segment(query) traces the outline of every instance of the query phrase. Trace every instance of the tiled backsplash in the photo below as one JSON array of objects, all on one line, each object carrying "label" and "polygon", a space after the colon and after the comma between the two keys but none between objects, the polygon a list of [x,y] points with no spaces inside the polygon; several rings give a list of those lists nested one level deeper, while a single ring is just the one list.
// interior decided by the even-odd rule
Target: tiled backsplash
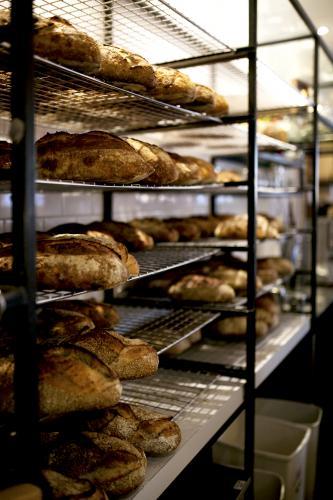
[{"label": "tiled backsplash", "polygon": [[[144,217],[148,216],[165,217],[171,216],[178,217],[187,216],[193,214],[207,214],[209,209],[209,198],[203,195],[155,194],[123,193],[113,195],[113,216],[114,220],[126,221],[136,217]],[[102,193],[91,191],[82,191],[78,192],[52,192],[36,194],[37,230],[42,231],[47,230],[56,225],[71,222],[87,223],[102,218]],[[289,202],[287,198],[271,199],[273,198],[260,199],[258,209],[271,215],[280,215],[288,224],[289,216]],[[217,209],[219,213],[245,213],[247,209],[246,197],[224,196],[217,199]],[[3,192],[0,196],[0,232],[11,231],[11,195]],[[298,227],[304,227],[305,222],[302,218],[304,211],[301,196],[291,202]]]}]

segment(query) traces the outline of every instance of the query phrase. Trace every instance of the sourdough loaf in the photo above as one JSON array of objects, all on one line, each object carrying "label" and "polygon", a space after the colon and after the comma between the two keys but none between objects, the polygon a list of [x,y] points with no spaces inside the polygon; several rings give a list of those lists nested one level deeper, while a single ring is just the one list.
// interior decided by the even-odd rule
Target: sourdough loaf
[{"label": "sourdough loaf", "polygon": [[169,295],[174,299],[199,301],[218,302],[229,302],[235,298],[235,293],[233,289],[222,281],[218,279],[200,275],[187,275],[182,278],[171,286],[168,291]]}]

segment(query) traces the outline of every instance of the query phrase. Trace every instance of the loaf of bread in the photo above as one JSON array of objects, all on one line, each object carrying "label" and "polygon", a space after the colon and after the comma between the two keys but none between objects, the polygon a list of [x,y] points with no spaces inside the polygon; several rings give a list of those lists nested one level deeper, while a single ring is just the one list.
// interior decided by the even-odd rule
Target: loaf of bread
[{"label": "loaf of bread", "polygon": [[105,492],[91,482],[85,479],[73,479],[50,469],[44,469],[42,472],[43,479],[46,481],[48,492],[52,498],[58,500],[108,500]]},{"label": "loaf of bread", "polygon": [[[49,59],[56,63],[64,65],[85,73],[96,73],[99,69],[101,60],[100,51],[97,43],[93,38],[77,29],[68,21],[58,16],[54,16],[50,18],[45,18],[34,16],[34,51],[36,55]],[[0,26],[7,26],[10,21],[10,17],[9,10],[0,10]]]},{"label": "loaf of bread", "polygon": [[179,241],[194,241],[200,239],[201,235],[201,231],[199,227],[195,224],[185,219],[170,218],[168,219],[164,219],[164,223],[171,229],[175,229],[179,234]]},{"label": "loaf of bread", "polygon": [[139,55],[130,52],[122,48],[99,44],[101,59],[100,69],[98,75],[103,79],[112,81],[116,84],[126,82],[139,85],[138,91],[142,85],[144,90],[147,88],[154,88],[156,81],[154,68],[148,61]]},{"label": "loaf of bread", "polygon": [[193,162],[187,162],[184,157],[176,153],[168,152],[169,156],[171,157],[175,164],[177,169],[178,175],[177,179],[172,184],[179,185],[189,185],[197,183],[196,172],[198,169],[197,165]]},{"label": "loaf of bread", "polygon": [[145,218],[141,219],[134,219],[129,223],[134,227],[142,230],[151,236],[157,242],[175,242],[179,240],[179,234],[177,230],[168,226],[165,222],[156,218]]},{"label": "loaf of bread", "polygon": [[120,379],[136,379],[152,375],[157,371],[159,359],[155,349],[140,339],[131,339],[114,332],[101,329],[94,329],[71,340],[71,344],[82,347],[91,352],[98,357],[111,369],[116,372]]},{"label": "loaf of bread", "polygon": [[256,301],[256,306],[266,310],[273,315],[279,315],[281,312],[281,308],[277,299],[273,294],[267,294],[258,298]]},{"label": "loaf of bread", "polygon": [[83,431],[96,432],[126,440],[143,451],[148,455],[156,456],[168,454],[176,449],[180,442],[181,438],[181,433],[178,425],[169,417],[157,412],[136,405],[132,405],[124,403],[119,403],[116,405],[104,410],[76,415],[70,424],[71,428],[75,428]]},{"label": "loaf of bread", "polygon": [[134,227],[127,223],[113,221],[103,222],[99,222],[95,221],[87,226],[88,234],[92,232],[101,236],[109,236],[126,245],[129,249],[137,251],[151,249],[154,245],[154,240],[150,235],[140,229]]},{"label": "loaf of bread", "polygon": [[155,99],[173,104],[184,104],[192,102],[195,99],[196,87],[190,78],[185,74],[175,69],[162,66],[154,66],[156,81],[155,87],[151,93],[150,91],[150,96],[154,97]]},{"label": "loaf of bread", "polygon": [[198,181],[201,184],[208,184],[212,183],[216,181],[216,174],[214,168],[214,166],[209,162],[205,160],[196,157],[188,156],[184,156],[183,158],[187,161],[193,161],[198,167],[197,175]]},{"label": "loaf of bread", "polygon": [[178,179],[179,171],[174,161],[166,151],[159,147],[133,138],[126,138],[128,143],[140,156],[145,163],[151,170],[150,175],[145,178],[144,183],[159,185],[165,185],[174,183]]},{"label": "loaf of bread", "polygon": [[257,271],[257,275],[261,280],[263,284],[268,284],[273,283],[278,280],[279,276],[276,270],[271,268],[267,269],[262,269],[258,268]]},{"label": "loaf of bread", "polygon": [[[215,236],[219,238],[242,239],[247,239],[248,221],[248,217],[246,213],[242,215],[237,215],[231,216],[221,221],[218,225],[215,230]],[[257,218],[257,226],[256,235],[258,239],[273,238],[277,238],[279,234],[275,228],[271,227],[268,221],[265,217],[258,215]]]},{"label": "loaf of bread", "polygon": [[122,495],[128,493],[137,487],[144,479],[147,462],[144,452],[136,448],[131,444],[126,441],[100,433],[88,432],[76,436],[70,437],[54,446],[48,453],[48,467],[53,469],[67,476],[74,478],[87,479],[102,488],[112,497]]},{"label": "loaf of bread", "polygon": [[216,173],[216,182],[218,183],[239,182],[243,181],[244,177],[237,172],[230,170],[223,170],[223,171]]},{"label": "loaf of bread", "polygon": [[186,220],[198,226],[201,231],[201,236],[204,238],[209,237],[214,235],[214,232],[216,228],[219,223],[219,221],[216,217],[212,216],[191,216],[193,217],[188,217]]},{"label": "loaf of bread", "polygon": [[[240,269],[236,269],[223,265],[219,265],[212,269],[208,269],[207,274],[212,277],[218,278],[220,279],[237,291],[243,291],[247,289],[247,271]],[[263,284],[260,278],[257,275],[256,280],[256,288],[259,289],[261,288]]]},{"label": "loaf of bread", "polygon": [[168,349],[164,354],[164,356],[175,356],[187,351],[192,345],[192,344],[189,338],[187,337]]},{"label": "loaf of bread", "polygon": [[113,328],[119,321],[119,313],[109,304],[97,302],[93,300],[74,300],[63,300],[50,303],[43,306],[43,310],[48,314],[48,311],[59,310],[73,312],[83,315],[92,321],[95,327],[100,328]]},{"label": "loaf of bread", "polygon": [[290,275],[294,272],[294,267],[291,261],[287,259],[279,257],[272,257],[270,258],[258,259],[258,270],[262,271],[263,270],[274,270],[278,273],[279,277],[284,277]]},{"label": "loaf of bread", "polygon": [[[223,336],[244,337],[247,331],[247,318],[244,316],[239,316],[235,317],[230,317],[219,320],[212,325],[206,328],[210,331],[216,334]],[[268,332],[269,328],[266,322],[256,318],[256,323],[255,328],[257,337],[261,337],[265,336]]]},{"label": "loaf of bread", "polygon": [[65,179],[89,181],[102,181],[114,183],[128,183],[137,182],[148,177],[153,171],[149,164],[145,163],[133,147],[124,140],[110,133],[99,131],[93,131],[80,134],[72,134],[65,132],[57,132],[53,134],[47,134],[36,142],[37,152],[37,162],[39,170],[39,176],[43,179]]},{"label": "loaf of bread", "polygon": [[[76,411],[83,411],[101,409],[117,404],[121,395],[121,386],[118,375],[91,353],[79,347],[62,346],[43,349],[40,354],[38,363],[39,375],[39,385],[40,411],[41,415],[60,415]],[[14,410],[14,391],[13,387],[14,361],[12,356],[0,357],[0,414],[12,414]]]},{"label": "loaf of bread", "polygon": [[196,91],[194,100],[190,104],[186,106],[187,108],[200,113],[204,113],[209,114],[215,116],[220,116],[228,113],[229,106],[225,98],[207,86],[196,84]]},{"label": "loaf of bread", "polygon": [[168,291],[170,296],[175,299],[214,302],[229,302],[235,298],[235,291],[229,286],[218,279],[199,275],[187,275],[171,286]]},{"label": "loaf of bread", "polygon": [[96,327],[93,322],[88,316],[72,310],[60,309],[61,305],[56,308],[57,302],[53,303],[54,307],[45,307],[40,310],[37,316],[37,330],[40,344],[45,342],[57,345],[67,341],[72,337],[79,334],[82,334]]},{"label": "loaf of bread", "polygon": [[[101,289],[111,288],[125,282],[129,275],[126,265],[127,253],[106,241],[88,237],[84,235],[60,235],[38,240],[38,249],[36,267],[38,285],[43,288],[60,290]],[[12,247],[8,245],[0,249],[0,272],[10,272],[12,267]]]},{"label": "loaf of bread", "polygon": [[0,143],[0,170],[6,170],[11,168],[11,153],[12,147],[11,143],[7,142],[8,141],[1,140]]}]

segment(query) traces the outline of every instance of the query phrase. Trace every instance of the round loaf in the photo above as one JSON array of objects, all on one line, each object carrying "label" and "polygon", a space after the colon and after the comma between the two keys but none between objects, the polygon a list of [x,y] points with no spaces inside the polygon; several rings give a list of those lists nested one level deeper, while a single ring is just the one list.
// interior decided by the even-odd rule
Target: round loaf
[{"label": "round loaf", "polygon": [[216,181],[216,176],[213,165],[210,163],[202,159],[195,157],[190,156],[186,156],[182,158],[184,158],[185,162],[194,162],[198,167],[198,169],[196,175],[199,183],[204,184],[208,184]]},{"label": "round loaf", "polygon": [[166,220],[165,218],[164,223],[166,223],[168,227],[176,230],[179,234],[179,241],[194,241],[200,239],[201,233],[200,228],[195,224],[184,219],[171,218]]},{"label": "round loaf", "polygon": [[[222,336],[243,337],[246,335],[247,329],[247,321],[246,317],[242,316],[234,317],[225,318],[216,322],[212,326],[208,328],[212,332]],[[256,323],[255,327],[256,331],[256,336],[259,337],[265,336],[268,332],[268,325],[264,321],[256,319]]]},{"label": "round loaf", "polygon": [[191,346],[191,342],[189,338],[184,338],[186,339],[183,339],[175,345],[169,348],[164,354],[164,355],[169,356],[175,356],[187,351]]},{"label": "round loaf", "polygon": [[216,228],[219,222],[218,219],[213,216],[192,216],[194,217],[189,217],[185,220],[187,220],[195,224],[199,227],[201,231],[201,235],[203,238],[213,236]]},{"label": "round loaf", "polygon": [[[221,238],[247,239],[248,221],[248,217],[246,213],[242,215],[237,215],[229,217],[219,223],[215,230],[215,236]],[[270,227],[268,220],[264,217],[260,215],[257,215],[257,224],[256,235],[258,239],[273,238],[277,238],[278,234],[277,229]]]},{"label": "round loaf", "polygon": [[[100,77],[114,82],[128,82],[132,84],[139,84],[146,88],[154,88],[156,81],[155,72],[151,64],[147,60],[140,56],[118,47],[104,45],[100,45],[101,64],[99,74]],[[132,87],[131,90],[139,90],[138,88]]]},{"label": "round loaf", "polygon": [[110,133],[99,131],[93,131],[80,134],[72,134],[65,132],[57,132],[53,134],[47,134],[37,141],[37,160],[40,177],[45,179],[64,179],[94,181],[103,181],[117,183],[128,183],[137,182],[149,176],[152,172],[151,167],[143,161],[140,155],[124,140]]},{"label": "round loaf", "polygon": [[[122,389],[117,374],[91,353],[79,347],[62,346],[42,349],[38,362],[39,378],[40,415],[61,415],[72,412],[102,409],[115,404],[119,401]],[[14,414],[14,400],[13,387],[14,365],[13,357],[0,358],[0,413],[5,414]]]},{"label": "round loaf", "polygon": [[110,328],[116,325],[119,321],[119,315],[115,309],[109,304],[96,302],[93,300],[62,300],[47,304],[42,308],[45,310],[50,311],[48,310],[58,309],[75,312],[88,317],[94,324],[98,328]]},{"label": "round loaf", "polygon": [[142,219],[134,219],[129,223],[135,227],[142,230],[150,235],[157,242],[175,242],[179,240],[179,234],[177,230],[169,226],[164,222],[156,218],[146,218]]},{"label": "round loaf", "polygon": [[179,426],[169,417],[154,411],[149,410],[136,405],[131,405],[124,403],[120,403],[108,409],[83,415],[79,424],[81,429],[87,431],[97,432],[127,440],[135,446],[143,450],[148,455],[156,456],[165,455],[175,450],[179,445],[181,438]]},{"label": "round loaf", "polygon": [[102,235],[106,235],[110,237],[113,237],[118,241],[126,245],[129,249],[139,251],[153,248],[154,244],[153,238],[145,232],[126,223],[112,221],[104,222],[99,222],[95,221],[87,226],[88,231],[97,231]]},{"label": "round loaf", "polygon": [[138,339],[131,339],[114,332],[101,329],[95,329],[71,340],[71,343],[84,348],[96,355],[100,359],[118,375],[121,380],[128,379],[136,379],[152,375],[157,371],[159,360],[156,350],[143,341]]},{"label": "round loaf", "polygon": [[167,152],[160,147],[131,138],[126,138],[127,142],[135,149],[145,163],[152,169],[152,173],[145,179],[145,183],[160,185],[170,184],[177,180],[179,175],[178,169],[174,161]]},{"label": "round loaf", "polygon": [[228,104],[226,100],[223,96],[219,94],[209,87],[197,84],[195,98],[187,107],[192,110],[197,112],[209,114],[213,116],[220,116],[228,113]]},{"label": "round loaf", "polygon": [[48,486],[49,492],[54,499],[65,500],[108,500],[104,491],[86,479],[76,479],[70,478],[50,469],[44,469],[42,472],[43,477]]},{"label": "round loaf", "polygon": [[169,295],[174,299],[199,301],[218,302],[227,302],[232,301],[235,297],[235,291],[229,286],[218,279],[199,275],[187,275],[170,287],[168,291]]},{"label": "round loaf", "polygon": [[156,81],[155,89],[149,94],[156,99],[173,104],[184,104],[192,102],[195,98],[196,86],[187,75],[175,69],[161,66],[154,66]]},{"label": "round loaf", "polygon": [[117,496],[128,493],[137,487],[144,479],[147,462],[144,452],[136,448],[131,444],[118,438],[92,432],[85,433],[68,439],[52,448],[49,453],[48,460],[48,466],[70,477],[83,479],[87,479],[93,483],[101,487],[111,495]]},{"label": "round loaf", "polygon": [[47,342],[56,345],[65,342],[75,335],[84,333],[95,327],[94,323],[88,316],[72,310],[61,309],[61,304],[56,309],[57,301],[52,309],[47,307],[42,308],[37,317],[37,322],[39,341],[41,343]]}]

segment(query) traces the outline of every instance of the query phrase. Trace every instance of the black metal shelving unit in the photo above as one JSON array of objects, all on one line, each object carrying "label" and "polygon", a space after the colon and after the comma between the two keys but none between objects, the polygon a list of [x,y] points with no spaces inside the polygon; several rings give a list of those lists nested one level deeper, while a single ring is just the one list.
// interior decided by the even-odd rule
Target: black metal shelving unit
[{"label": "black metal shelving unit", "polygon": [[[119,305],[120,311],[126,307],[126,320],[120,324],[119,332],[148,339],[160,354],[224,313],[247,315],[246,351],[241,366],[226,367],[223,361],[211,363],[180,359],[176,366],[171,362],[172,370],[161,370],[152,382],[127,383],[124,393],[127,401],[149,404],[147,394],[151,396],[150,406],[170,411],[175,417],[190,418],[192,403],[198,399],[210,408],[208,401],[200,400],[204,390],[223,390],[224,374],[239,379],[240,386],[236,401],[228,406],[228,423],[244,408],[246,413],[245,472],[242,476],[242,484],[250,499],[254,464],[254,408],[256,381],[255,301],[256,297],[256,206],[258,196],[287,196],[310,191],[312,200],[312,258],[311,281],[312,329],[315,330],[316,306],[316,256],[318,184],[318,122],[321,118],[318,112],[318,52],[320,47],[333,60],[309,19],[297,0],[289,0],[308,28],[315,43],[314,59],[313,134],[312,142],[313,164],[313,184],[309,187],[282,189],[258,188],[257,83],[257,0],[249,0],[249,46],[234,50],[207,33],[162,0],[154,2],[105,2],[105,27],[110,39],[120,17],[130,9],[139,18],[142,9],[161,32],[157,34],[177,46],[174,59],[167,64],[177,69],[244,59],[248,59],[248,113],[216,118],[157,101],[83,74],[33,55],[32,46],[32,17],[33,1],[11,0],[12,30],[0,30],[0,63],[3,73],[0,83],[0,115],[11,121],[10,133],[13,143],[13,169],[11,175],[1,174],[0,189],[7,189],[10,181],[13,196],[14,288],[5,289],[0,298],[0,310],[9,310],[16,335],[15,383],[17,447],[17,472],[20,480],[36,481],[39,469],[38,394],[35,324],[35,306],[86,292],[36,291],[35,266],[36,247],[34,198],[36,190],[80,190],[95,189],[104,193],[104,219],[112,217],[112,192],[171,192],[204,193],[212,196],[212,210],[216,194],[247,195],[248,237],[241,247],[247,252],[247,298],[227,307],[189,304],[180,309],[166,307],[152,308],[137,302],[135,306]],[[247,157],[248,181],[226,185],[185,186],[155,186],[136,185],[122,186],[85,182],[36,180],[34,152],[34,122],[53,128],[63,128],[76,132],[98,128],[118,133],[196,129],[247,123]],[[138,257],[141,269],[138,279],[215,255],[221,251],[240,250],[239,242],[226,244],[222,240],[219,244],[175,247],[159,247]],[[220,422],[221,415],[217,412],[212,434],[198,438],[196,453],[225,428],[226,420]],[[266,160],[274,162],[280,159],[266,152]],[[38,12],[44,14],[42,1]],[[78,17],[78,25],[83,20],[82,13]],[[269,43],[283,43],[287,40],[277,40]],[[160,394],[153,395],[154,387]],[[77,0],[78,13],[81,2]]]}]

